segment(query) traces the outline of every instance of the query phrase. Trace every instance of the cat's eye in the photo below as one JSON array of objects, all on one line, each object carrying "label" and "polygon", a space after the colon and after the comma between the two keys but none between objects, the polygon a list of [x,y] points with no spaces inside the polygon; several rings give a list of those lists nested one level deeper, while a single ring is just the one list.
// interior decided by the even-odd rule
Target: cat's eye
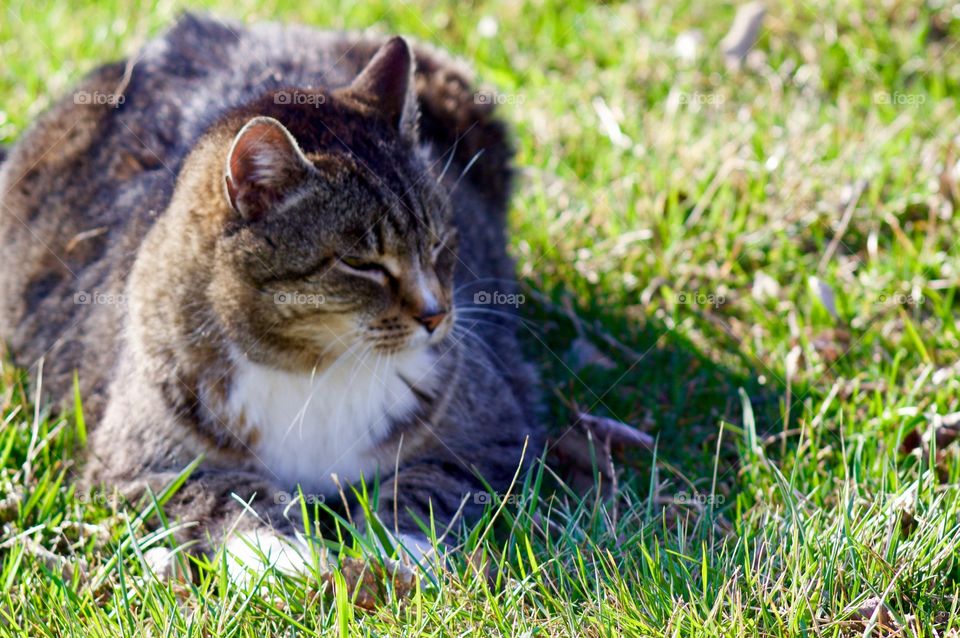
[{"label": "cat's eye", "polygon": [[380,263],[370,261],[361,257],[349,256],[345,256],[340,258],[339,262],[349,269],[364,274],[382,277],[388,277],[390,274],[386,268]]},{"label": "cat's eye", "polygon": [[369,270],[378,267],[376,263],[366,261],[361,258],[357,257],[345,256],[347,257],[341,257],[341,261],[349,267],[359,270]]}]

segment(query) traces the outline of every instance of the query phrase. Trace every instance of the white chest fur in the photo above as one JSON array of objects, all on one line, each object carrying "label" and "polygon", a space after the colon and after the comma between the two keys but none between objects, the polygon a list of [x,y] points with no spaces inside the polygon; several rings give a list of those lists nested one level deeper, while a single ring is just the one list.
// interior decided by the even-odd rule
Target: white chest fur
[{"label": "white chest fur", "polygon": [[328,370],[311,375],[285,372],[252,362],[241,355],[236,356],[227,408],[228,418],[240,420],[258,431],[252,451],[269,476],[291,489],[299,483],[306,492],[333,494],[337,488],[330,475],[336,474],[342,486],[361,478],[372,479],[378,470],[377,445],[387,433],[394,420],[406,417],[417,407],[418,400],[403,379],[425,389],[433,363],[433,355],[424,349],[391,356],[388,360],[371,356],[362,361],[355,359],[339,360]]}]

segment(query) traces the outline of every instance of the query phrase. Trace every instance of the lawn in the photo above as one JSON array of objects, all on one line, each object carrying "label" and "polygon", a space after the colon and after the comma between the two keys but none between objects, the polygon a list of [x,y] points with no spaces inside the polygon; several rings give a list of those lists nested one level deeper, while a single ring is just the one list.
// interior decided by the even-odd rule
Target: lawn
[{"label": "lawn", "polygon": [[[24,388],[28,372],[4,365],[0,379],[0,635],[67,635],[390,635],[631,636],[960,635],[960,360],[958,206],[960,199],[960,8],[938,0],[873,2],[819,0],[770,3],[755,44],[737,61],[722,54],[737,6],[710,2],[597,3],[578,0],[292,2],[239,0],[189,5],[244,20],[287,19],[330,29],[368,28],[411,35],[470,59],[482,83],[499,90],[500,114],[512,125],[518,149],[519,180],[512,206],[512,247],[526,290],[520,332],[544,379],[545,412],[556,442],[583,435],[580,410],[628,423],[656,438],[655,450],[614,449],[615,483],[599,460],[600,489],[564,484],[545,469],[488,512],[446,572],[403,597],[388,589],[372,611],[353,604],[346,588],[280,577],[259,587],[229,588],[218,565],[207,566],[196,584],[145,579],[139,548],[169,540],[149,533],[135,512],[75,493],[68,480],[84,429],[77,413],[50,418]],[[0,6],[0,143],[10,144],[47,105],[97,64],[132,53],[187,6],[178,1],[82,3],[9,0]]]}]

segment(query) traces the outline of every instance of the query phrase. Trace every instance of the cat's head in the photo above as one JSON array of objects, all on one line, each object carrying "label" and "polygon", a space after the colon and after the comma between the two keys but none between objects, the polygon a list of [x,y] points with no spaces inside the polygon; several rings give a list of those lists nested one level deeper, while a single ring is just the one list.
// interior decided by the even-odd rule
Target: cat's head
[{"label": "cat's head", "polygon": [[446,338],[453,325],[453,282],[457,240],[447,195],[417,149],[417,117],[412,52],[404,40],[396,37],[383,46],[351,85],[334,91],[313,93],[313,100],[278,100],[275,94],[255,106],[231,141],[222,170],[222,204],[229,211],[216,245],[213,280],[206,294],[230,339],[249,356],[274,365],[303,368],[321,366],[345,353],[397,353],[433,346]]}]

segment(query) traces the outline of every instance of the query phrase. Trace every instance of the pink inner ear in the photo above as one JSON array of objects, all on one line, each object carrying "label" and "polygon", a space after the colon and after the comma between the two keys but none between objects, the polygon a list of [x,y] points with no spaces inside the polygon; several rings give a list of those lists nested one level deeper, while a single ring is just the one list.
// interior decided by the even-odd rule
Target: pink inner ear
[{"label": "pink inner ear", "polygon": [[240,133],[233,144],[227,165],[226,186],[228,197],[233,208],[246,218],[252,219],[260,216],[283,199],[288,189],[293,187],[304,175],[308,167],[298,147],[279,122],[265,118],[261,121],[252,120]]},{"label": "pink inner ear", "polygon": [[284,174],[285,155],[296,157],[296,149],[292,148],[284,132],[269,124],[256,124],[247,128],[234,145],[230,160],[230,173],[235,182],[257,184],[267,186],[276,183]]},{"label": "pink inner ear", "polygon": [[394,37],[381,47],[360,74],[349,87],[352,92],[363,96],[364,100],[376,108],[396,127],[402,127],[404,116],[410,116],[409,112],[415,108],[415,97],[412,91],[412,83],[413,59],[409,46],[402,37]]}]

